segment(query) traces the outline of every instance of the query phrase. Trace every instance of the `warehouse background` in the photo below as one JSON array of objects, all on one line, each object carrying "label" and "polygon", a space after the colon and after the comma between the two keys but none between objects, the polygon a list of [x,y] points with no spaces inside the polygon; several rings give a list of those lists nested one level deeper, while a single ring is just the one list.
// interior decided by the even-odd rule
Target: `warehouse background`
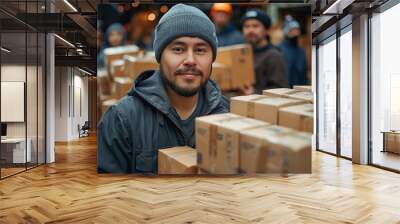
[{"label": "warehouse background", "polygon": [[[112,25],[118,24],[122,26],[126,36],[125,37],[124,45],[132,48],[131,56],[137,56],[149,59],[142,63],[146,63],[140,71],[147,69],[157,69],[159,65],[155,62],[152,50],[152,40],[153,31],[159,20],[174,4],[123,3],[119,4],[114,4],[102,4],[98,5],[97,35],[97,46],[98,54],[103,55],[108,46],[105,45],[106,30]],[[298,3],[294,4],[282,3],[273,3],[269,4],[263,3],[233,3],[232,6],[231,24],[241,32],[240,18],[249,8],[258,8],[266,12],[270,17],[272,22],[270,36],[270,43],[278,47],[284,39],[284,33],[283,29],[285,18],[289,15],[299,22],[301,30],[301,34],[298,39],[299,46],[305,50],[307,65],[307,84],[311,84],[311,5]],[[104,67],[104,59],[98,57],[98,90],[99,94],[98,105],[98,119],[100,119],[105,110],[116,102],[131,86],[130,84],[132,80],[120,78],[114,79],[111,76],[123,76],[124,63],[120,61]],[[210,16],[213,3],[196,3],[191,5],[197,7]],[[242,94],[240,92],[222,86],[223,93],[229,97]],[[130,73],[134,73],[138,71],[132,68]],[[137,47],[140,53],[136,54],[137,49],[133,47]],[[120,60],[123,56],[117,56]]]}]

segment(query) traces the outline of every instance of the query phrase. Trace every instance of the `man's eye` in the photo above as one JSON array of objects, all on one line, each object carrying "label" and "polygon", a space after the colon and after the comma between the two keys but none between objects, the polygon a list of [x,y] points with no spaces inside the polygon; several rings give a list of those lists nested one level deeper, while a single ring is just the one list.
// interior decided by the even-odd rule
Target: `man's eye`
[{"label": "man's eye", "polygon": [[206,49],[202,48],[198,48],[197,50],[196,48],[196,52],[202,54],[206,53]]},{"label": "man's eye", "polygon": [[182,53],[183,52],[183,48],[179,47],[174,47],[172,50],[176,53]]}]

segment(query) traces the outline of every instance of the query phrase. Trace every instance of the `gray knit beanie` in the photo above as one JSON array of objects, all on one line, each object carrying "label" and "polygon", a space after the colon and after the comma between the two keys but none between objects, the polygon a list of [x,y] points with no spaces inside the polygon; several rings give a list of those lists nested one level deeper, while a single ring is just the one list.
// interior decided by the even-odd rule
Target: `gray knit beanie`
[{"label": "gray knit beanie", "polygon": [[170,9],[160,20],[155,30],[155,36],[153,44],[153,47],[157,61],[160,62],[162,52],[167,45],[172,41],[179,37],[185,36],[196,37],[200,38],[204,40],[209,43],[212,49],[213,53],[213,62],[216,57],[217,48],[218,44],[215,27],[209,18],[200,10],[194,7],[182,4],[177,4]]}]

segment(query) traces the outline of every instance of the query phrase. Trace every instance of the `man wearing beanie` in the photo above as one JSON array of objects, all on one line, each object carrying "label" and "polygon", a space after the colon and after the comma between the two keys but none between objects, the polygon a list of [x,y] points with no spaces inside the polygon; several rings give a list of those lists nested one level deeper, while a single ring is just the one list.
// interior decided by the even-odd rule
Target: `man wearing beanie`
[{"label": "man wearing beanie", "polygon": [[260,94],[265,89],[288,87],[287,68],[286,62],[281,52],[275,47],[269,44],[268,35],[271,23],[268,15],[259,9],[250,9],[245,13],[241,19],[242,23],[242,30],[246,40],[249,43],[253,46],[255,71],[256,75],[256,82],[253,90],[252,86],[247,86],[244,91],[246,94],[250,94],[254,92]]},{"label": "man wearing beanie", "polygon": [[155,29],[155,34],[153,46],[156,58],[161,68],[155,71],[146,71],[137,78],[131,91],[104,114],[98,126],[98,172],[123,173],[136,173],[157,172],[157,157],[159,149],[180,146],[186,146],[195,147],[194,126],[196,117],[212,114],[229,112],[229,102],[223,95],[215,83],[209,79],[212,69],[212,63],[215,59],[218,45],[214,25],[204,13],[196,8],[182,4],[178,4],[171,8],[160,20]]},{"label": "man wearing beanie", "polygon": [[288,67],[288,71],[289,85],[291,89],[294,85],[307,85],[307,68],[306,55],[304,49],[298,45],[298,38],[301,34],[299,22],[295,20],[291,15],[287,15],[283,27],[285,37],[284,41],[279,46],[287,62]]}]

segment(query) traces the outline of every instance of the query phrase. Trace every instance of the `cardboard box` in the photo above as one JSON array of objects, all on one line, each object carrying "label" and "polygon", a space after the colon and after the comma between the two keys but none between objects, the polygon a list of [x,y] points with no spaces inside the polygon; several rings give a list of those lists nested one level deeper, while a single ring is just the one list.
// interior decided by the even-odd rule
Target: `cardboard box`
[{"label": "cardboard box", "polygon": [[115,60],[111,63],[110,68],[110,74],[115,77],[118,77],[125,76],[124,71],[124,60]]},{"label": "cardboard box", "polygon": [[309,103],[313,103],[314,101],[313,93],[309,92],[295,92],[293,93],[289,93],[285,95],[285,96],[289,98],[303,100],[308,102]]},{"label": "cardboard box", "polygon": [[283,161],[281,155],[279,155],[280,151],[276,152],[269,152],[273,150],[269,147],[275,142],[279,142],[282,137],[283,136],[289,133],[293,133],[295,131],[292,129],[281,127],[274,125],[266,126],[240,132],[241,136],[240,143],[240,172],[252,174],[257,173],[278,173],[282,172]]},{"label": "cardboard box", "polygon": [[109,99],[104,101],[103,100],[101,110],[102,114],[104,114],[110,106],[114,105],[119,101],[116,99]]},{"label": "cardboard box", "polygon": [[400,154],[400,133],[398,132],[395,132],[391,133],[385,133],[385,151],[391,152],[394,153]]},{"label": "cardboard box", "polygon": [[218,124],[217,135],[217,153],[217,162],[215,172],[217,174],[235,174],[239,173],[239,158],[240,132],[244,130],[248,130],[253,128],[270,125],[269,124],[254,119],[246,118],[227,121],[223,121]]},{"label": "cardboard box", "polygon": [[197,160],[199,168],[200,168],[208,172],[215,173],[216,165],[217,138],[216,140],[217,133],[217,123],[223,120],[242,119],[243,117],[234,114],[228,113],[218,114],[204,116],[196,118],[195,124],[195,128],[196,148],[198,153]]},{"label": "cardboard box", "polygon": [[209,173],[206,171],[200,168],[198,168],[198,174],[208,175]]},{"label": "cardboard box", "polygon": [[126,56],[124,57],[125,63],[125,74],[130,77],[134,80],[143,72],[149,70],[157,70],[159,69],[159,65],[156,60],[155,58],[145,57],[147,58],[130,57],[132,56]]},{"label": "cardboard box", "polygon": [[314,117],[314,105],[312,104],[302,104],[304,105],[299,105],[287,107],[279,109],[279,119],[278,123],[279,125],[295,129],[295,130],[313,133]]},{"label": "cardboard box", "polygon": [[278,126],[268,126],[241,132],[240,153],[240,168],[241,172],[250,173],[311,173],[311,135],[304,133],[299,133],[292,130],[283,128]]},{"label": "cardboard box", "polygon": [[295,85],[294,84],[293,89],[296,90],[304,92],[308,92],[312,93],[312,86],[308,85]]},{"label": "cardboard box", "polygon": [[135,45],[129,45],[127,46],[122,46],[107,48],[104,51],[105,62],[106,68],[110,68],[109,67],[114,60],[118,60],[123,59],[124,56],[127,55],[134,56],[138,56],[140,52],[139,53],[139,48]]},{"label": "cardboard box", "polygon": [[277,89],[273,89],[263,90],[263,95],[270,97],[288,97],[285,95],[295,93],[300,91],[292,89],[286,88],[275,88]]},{"label": "cardboard box", "polygon": [[131,78],[125,77],[117,77],[115,78],[114,79],[114,86],[112,94],[112,98],[119,99],[126,95],[133,86],[133,81]]},{"label": "cardboard box", "polygon": [[277,98],[269,97],[262,95],[252,94],[254,95],[232,97],[231,100],[230,110],[231,112],[239,115],[248,117],[267,122],[273,124],[278,124],[279,108],[306,103],[305,101],[286,98]]},{"label": "cardboard box", "polygon": [[213,63],[212,67],[212,73],[210,77],[210,78],[216,82],[220,89],[224,91],[232,89],[231,88],[231,69],[227,66],[223,64],[219,63]]},{"label": "cardboard box", "polygon": [[255,102],[254,103],[254,113],[252,117],[256,118],[255,119],[267,122],[271,124],[278,124],[279,118],[279,109],[282,108],[290,106],[298,105],[306,103],[306,101],[286,98],[264,98],[266,99],[261,99]]},{"label": "cardboard box", "polygon": [[243,116],[250,117],[254,117],[254,103],[258,100],[264,99],[267,97],[266,96],[255,94],[251,95],[241,96],[231,97],[230,100],[230,112],[236,114]]},{"label": "cardboard box", "polygon": [[198,151],[198,167],[208,172],[214,174],[234,174],[238,173],[239,163],[239,145],[240,131],[262,126],[268,125],[267,123],[228,113],[229,114],[207,116],[196,118],[196,147]]},{"label": "cardboard box", "polygon": [[99,89],[99,93],[103,95],[111,95],[111,87],[112,83],[111,78],[107,73],[108,72],[103,71],[99,71],[97,75],[97,85]]},{"label": "cardboard box", "polygon": [[244,86],[246,83],[251,84],[255,82],[255,74],[253,56],[253,52],[251,46],[248,44],[238,44],[240,45],[235,45],[224,47],[219,47],[217,53],[216,62],[224,64],[231,69],[231,84],[232,88],[238,88]]},{"label": "cardboard box", "polygon": [[189,147],[173,147],[175,148],[161,149],[158,152],[158,174],[198,174],[197,165],[197,154],[196,150]]}]

